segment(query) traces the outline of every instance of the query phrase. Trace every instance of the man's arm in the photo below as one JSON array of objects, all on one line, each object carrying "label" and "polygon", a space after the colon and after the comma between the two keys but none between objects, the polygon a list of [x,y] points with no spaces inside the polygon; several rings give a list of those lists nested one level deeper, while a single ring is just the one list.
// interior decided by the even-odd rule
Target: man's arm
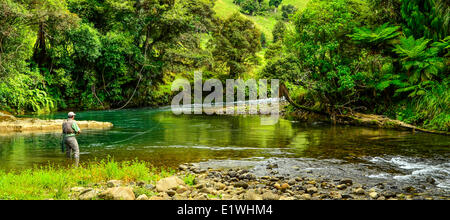
[{"label": "man's arm", "polygon": [[76,134],[80,134],[81,132],[81,130],[78,126],[76,122],[75,121],[72,125],[72,129],[74,130]]}]

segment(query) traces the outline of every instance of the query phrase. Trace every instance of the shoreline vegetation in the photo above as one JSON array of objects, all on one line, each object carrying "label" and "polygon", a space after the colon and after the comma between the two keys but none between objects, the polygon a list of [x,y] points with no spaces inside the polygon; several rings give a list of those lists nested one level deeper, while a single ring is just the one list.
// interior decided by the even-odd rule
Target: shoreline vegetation
[{"label": "shoreline vegetation", "polygon": [[450,199],[444,196],[430,196],[425,193],[418,193],[413,187],[392,191],[387,189],[371,188],[348,179],[331,180],[298,176],[286,178],[279,176],[265,176],[259,177],[244,169],[201,169],[192,164],[183,164],[179,166],[178,170],[152,167],[149,163],[136,160],[131,161],[117,162],[109,158],[98,162],[92,162],[69,168],[51,166],[51,165],[15,172],[6,173],[0,170],[0,199],[9,200],[15,199],[34,200],[331,200],[401,200],[424,199],[428,200],[443,199]]}]

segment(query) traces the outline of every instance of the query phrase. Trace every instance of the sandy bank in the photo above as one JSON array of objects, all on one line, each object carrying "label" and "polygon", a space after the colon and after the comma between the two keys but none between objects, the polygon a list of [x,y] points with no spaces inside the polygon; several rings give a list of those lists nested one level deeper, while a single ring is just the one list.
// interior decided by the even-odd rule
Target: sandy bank
[{"label": "sandy bank", "polygon": [[[64,120],[43,120],[32,118],[17,118],[9,114],[4,112],[0,112],[0,135],[7,135],[13,133],[29,133],[52,132],[61,132],[61,127]],[[109,122],[85,121],[77,121],[78,126],[82,129],[108,129],[114,126]]]}]

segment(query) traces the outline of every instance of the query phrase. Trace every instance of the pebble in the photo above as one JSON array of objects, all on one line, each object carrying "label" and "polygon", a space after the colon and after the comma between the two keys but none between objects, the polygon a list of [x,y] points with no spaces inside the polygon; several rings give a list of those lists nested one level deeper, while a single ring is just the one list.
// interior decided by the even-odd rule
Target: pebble
[{"label": "pebble", "polygon": [[370,198],[375,199],[377,199],[379,196],[377,192],[370,192],[369,194]]},{"label": "pebble", "polygon": [[355,194],[361,195],[364,195],[365,194],[365,190],[361,188],[358,188],[353,191]]},{"label": "pebble", "polygon": [[248,184],[242,181],[238,182],[233,186],[236,187],[241,187],[245,189],[249,188],[248,187]]},{"label": "pebble", "polygon": [[317,193],[318,191],[319,190],[315,187],[309,187],[311,188],[307,188],[306,192],[310,194]]},{"label": "pebble", "polygon": [[341,185],[337,185],[336,188],[340,190],[345,190],[347,187],[347,185],[343,184],[339,184]]}]

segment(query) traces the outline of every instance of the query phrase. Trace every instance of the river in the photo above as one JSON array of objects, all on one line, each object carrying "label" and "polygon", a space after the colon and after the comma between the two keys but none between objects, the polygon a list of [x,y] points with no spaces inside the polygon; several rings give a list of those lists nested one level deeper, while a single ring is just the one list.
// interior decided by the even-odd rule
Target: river
[{"label": "river", "polygon": [[[136,159],[148,161],[156,166],[175,167],[183,163],[194,163],[204,167],[248,167],[260,175],[276,174],[285,175],[313,175],[334,178],[351,178],[363,183],[371,183],[382,182],[395,185],[412,185],[418,188],[436,190],[438,194],[450,195],[450,137],[430,134],[347,126],[334,126],[318,123],[308,124],[280,119],[279,123],[272,125],[261,125],[259,116],[218,116],[196,115],[173,115],[169,107],[153,109],[147,108],[112,111],[89,111],[77,113],[77,120],[85,120],[108,121],[114,123],[114,128],[107,130],[86,130],[78,138],[81,150],[81,162],[105,159],[109,155],[118,161]],[[60,152],[60,134],[47,133],[45,134],[18,134],[11,136],[0,136],[0,168],[4,170],[17,170],[41,165],[52,164],[66,165],[72,163]],[[67,113],[57,113],[39,117],[45,119],[64,119]],[[265,166],[277,163],[278,168],[268,171]]]}]

